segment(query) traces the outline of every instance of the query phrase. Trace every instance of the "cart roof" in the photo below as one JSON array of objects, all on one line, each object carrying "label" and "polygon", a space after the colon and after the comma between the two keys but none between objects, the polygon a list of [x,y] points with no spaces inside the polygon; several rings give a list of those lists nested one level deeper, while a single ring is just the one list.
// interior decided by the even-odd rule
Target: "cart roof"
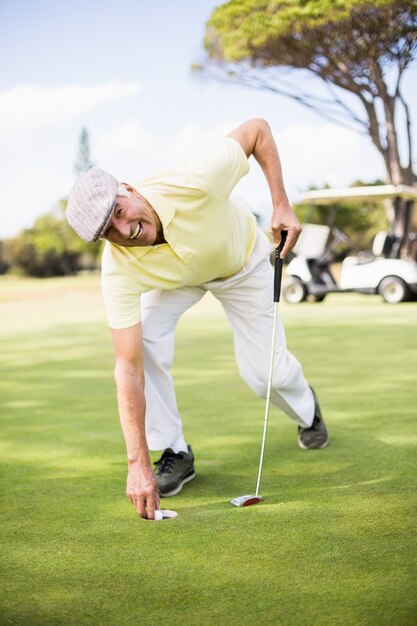
[{"label": "cart roof", "polygon": [[379,185],[377,186],[368,186],[334,189],[330,188],[306,192],[301,195],[301,201],[306,202],[320,204],[331,203],[340,200],[360,200],[374,198],[383,199],[385,198],[400,197],[407,199],[417,200],[417,189],[410,186],[402,185]]}]

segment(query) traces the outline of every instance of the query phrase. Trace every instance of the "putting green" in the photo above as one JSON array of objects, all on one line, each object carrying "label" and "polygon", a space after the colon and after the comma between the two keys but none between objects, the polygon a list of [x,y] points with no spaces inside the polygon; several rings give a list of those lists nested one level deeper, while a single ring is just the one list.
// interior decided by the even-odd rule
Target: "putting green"
[{"label": "putting green", "polygon": [[281,307],[290,349],[301,359],[307,376],[319,393],[333,442],[323,451],[301,451],[296,445],[296,426],[272,407],[271,411],[261,492],[266,500],[258,506],[238,509],[229,504],[231,498],[255,490],[262,432],[264,402],[254,396],[240,379],[236,369],[230,332],[220,308],[208,296],[182,319],[178,329],[174,376],[187,439],[195,451],[197,478],[177,496],[163,501],[163,508],[176,510],[179,517],[157,524],[138,519],[124,494],[125,454],[117,413],[112,374],[112,353],[96,276],[72,279],[0,280],[0,382],[2,522],[1,623],[32,625],[86,624],[152,626],[156,624],[325,626],[414,625],[417,608],[415,589],[416,554],[415,531],[417,427],[416,421],[417,391],[415,380],[417,304],[385,305],[376,296],[332,295],[323,303]]}]

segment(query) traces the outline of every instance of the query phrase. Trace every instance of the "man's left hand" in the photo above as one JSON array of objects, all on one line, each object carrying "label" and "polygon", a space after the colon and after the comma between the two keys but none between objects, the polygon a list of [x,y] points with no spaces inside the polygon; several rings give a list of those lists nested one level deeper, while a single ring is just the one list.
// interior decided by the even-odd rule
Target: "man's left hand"
[{"label": "man's left hand", "polygon": [[271,222],[271,231],[274,243],[277,247],[281,240],[281,231],[287,231],[288,233],[286,243],[279,257],[283,259],[292,249],[295,245],[302,230],[301,226],[293,210],[289,204],[285,204],[274,209]]}]

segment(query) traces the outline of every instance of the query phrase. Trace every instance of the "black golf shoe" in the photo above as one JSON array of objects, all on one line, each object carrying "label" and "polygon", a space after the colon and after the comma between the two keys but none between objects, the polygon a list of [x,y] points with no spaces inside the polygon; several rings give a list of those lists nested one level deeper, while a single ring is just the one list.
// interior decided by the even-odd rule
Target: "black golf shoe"
[{"label": "black golf shoe", "polygon": [[315,402],[315,412],[312,425],[308,428],[298,427],[298,443],[300,448],[305,449],[320,449],[326,447],[329,443],[329,437],[321,412],[316,394],[311,387]]},{"label": "black golf shoe", "polygon": [[181,491],[183,485],[194,479],[195,475],[194,462],[194,456],[191,448],[188,444],[188,453],[184,452],[174,453],[172,449],[168,448],[164,451],[160,459],[154,463],[157,486],[161,497],[166,497],[175,495]]}]

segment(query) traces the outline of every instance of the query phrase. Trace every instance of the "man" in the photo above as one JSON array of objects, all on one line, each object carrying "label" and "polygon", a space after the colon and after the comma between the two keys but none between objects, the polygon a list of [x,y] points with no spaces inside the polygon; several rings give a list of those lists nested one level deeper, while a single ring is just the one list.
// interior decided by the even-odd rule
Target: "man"
[{"label": "man", "polygon": [[[69,195],[66,219],[85,242],[106,238],[102,266],[102,285],[115,352],[115,372],[120,418],[127,448],[128,470],[126,493],[140,516],[152,520],[161,496],[175,495],[195,476],[193,452],[184,439],[170,368],[173,360],[175,327],[180,316],[209,290],[221,301],[233,331],[236,356],[241,376],[258,395],[265,396],[273,315],[271,245],[264,234],[257,229],[254,217],[245,203],[231,196],[234,185],[249,171],[248,159],[252,154],[261,167],[270,189],[273,208],[271,226],[274,243],[279,245],[282,230],[289,232],[281,257],[295,246],[301,227],[286,197],[277,147],[266,120],[252,118],[225,138],[202,150],[189,160],[143,181],[135,188],[116,179],[99,168],[94,168],[76,182]],[[316,396],[304,378],[300,364],[286,349],[284,330],[279,323],[271,401],[297,422],[299,446],[306,449],[323,448],[329,441]],[[164,451],[153,473],[147,449]]]}]

